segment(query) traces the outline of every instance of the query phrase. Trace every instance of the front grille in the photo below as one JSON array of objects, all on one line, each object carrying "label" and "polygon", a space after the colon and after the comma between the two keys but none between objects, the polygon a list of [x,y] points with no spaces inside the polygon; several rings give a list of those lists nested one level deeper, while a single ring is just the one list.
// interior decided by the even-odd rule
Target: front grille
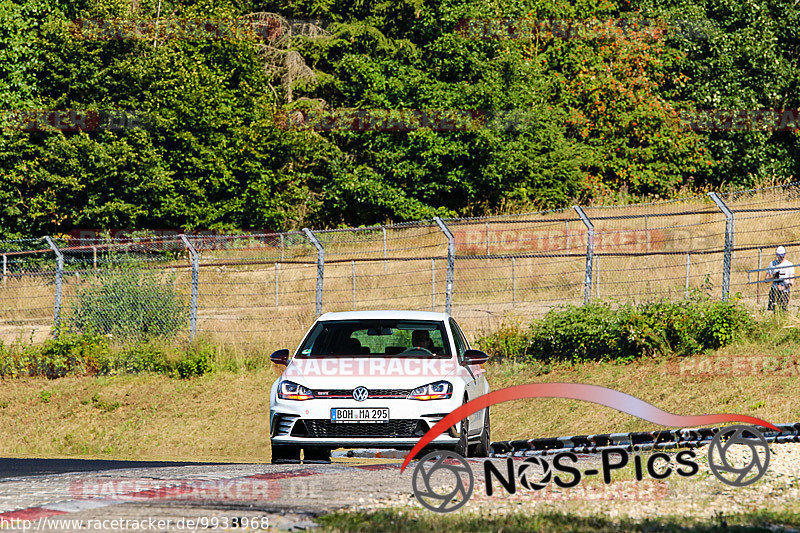
[{"label": "front grille", "polygon": [[333,423],[328,420],[305,420],[308,437],[316,438],[335,437],[373,437],[377,438],[384,437],[399,437],[408,438],[413,437],[419,420],[400,419],[382,423]]},{"label": "front grille", "polygon": [[[368,389],[369,395],[368,399],[378,399],[407,398],[411,392],[411,389]],[[353,389],[333,389],[331,390],[318,390],[314,391],[314,396],[317,398],[352,398]]]}]

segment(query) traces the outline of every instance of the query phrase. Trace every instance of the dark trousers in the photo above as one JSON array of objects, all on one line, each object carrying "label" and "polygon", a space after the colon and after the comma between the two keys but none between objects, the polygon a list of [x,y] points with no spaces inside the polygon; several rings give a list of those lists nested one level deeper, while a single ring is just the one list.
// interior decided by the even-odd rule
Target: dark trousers
[{"label": "dark trousers", "polygon": [[773,311],[777,308],[784,311],[787,310],[790,294],[790,289],[782,290],[778,289],[775,285],[772,285],[769,294],[767,310]]}]

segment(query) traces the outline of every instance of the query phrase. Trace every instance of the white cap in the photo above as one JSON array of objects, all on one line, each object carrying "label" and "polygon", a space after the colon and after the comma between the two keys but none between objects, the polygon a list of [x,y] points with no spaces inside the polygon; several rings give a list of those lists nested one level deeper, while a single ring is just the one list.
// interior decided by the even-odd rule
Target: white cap
[{"label": "white cap", "polygon": [[776,249],[776,255],[780,256],[784,256],[786,253],[784,246],[778,246]]}]

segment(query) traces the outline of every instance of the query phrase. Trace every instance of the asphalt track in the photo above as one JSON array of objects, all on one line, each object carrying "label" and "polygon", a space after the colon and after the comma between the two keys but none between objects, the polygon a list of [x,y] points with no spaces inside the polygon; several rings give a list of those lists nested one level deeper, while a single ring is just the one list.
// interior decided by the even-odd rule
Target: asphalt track
[{"label": "asphalt track", "polygon": [[313,519],[322,513],[386,497],[411,498],[411,472],[400,473],[399,460],[338,457],[329,465],[291,465],[54,459],[0,458],[0,530],[23,531],[181,531],[256,530],[298,530],[314,527]]},{"label": "asphalt track", "polygon": [[[172,467],[194,465],[202,464],[200,463],[174,462],[164,461],[129,461],[107,460],[61,459],[26,458],[0,458],[0,479],[12,477],[31,476],[77,472],[114,470],[119,469]],[[208,465],[217,465],[223,463],[202,463]]]}]

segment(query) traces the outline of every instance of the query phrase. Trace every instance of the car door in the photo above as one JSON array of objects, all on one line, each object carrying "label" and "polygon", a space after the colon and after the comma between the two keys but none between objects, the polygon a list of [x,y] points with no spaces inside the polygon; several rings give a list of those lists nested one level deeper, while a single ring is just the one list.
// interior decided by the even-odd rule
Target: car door
[{"label": "car door", "polygon": [[[463,366],[467,373],[466,382],[466,388],[468,399],[472,400],[483,394],[485,390],[482,384],[485,380],[483,372],[479,365],[467,365],[465,360],[464,353],[469,349],[469,345],[462,331],[454,319],[450,318],[449,323],[455,346],[459,364]],[[470,428],[470,433],[479,433],[483,425],[484,415],[483,409],[469,416]]]}]

